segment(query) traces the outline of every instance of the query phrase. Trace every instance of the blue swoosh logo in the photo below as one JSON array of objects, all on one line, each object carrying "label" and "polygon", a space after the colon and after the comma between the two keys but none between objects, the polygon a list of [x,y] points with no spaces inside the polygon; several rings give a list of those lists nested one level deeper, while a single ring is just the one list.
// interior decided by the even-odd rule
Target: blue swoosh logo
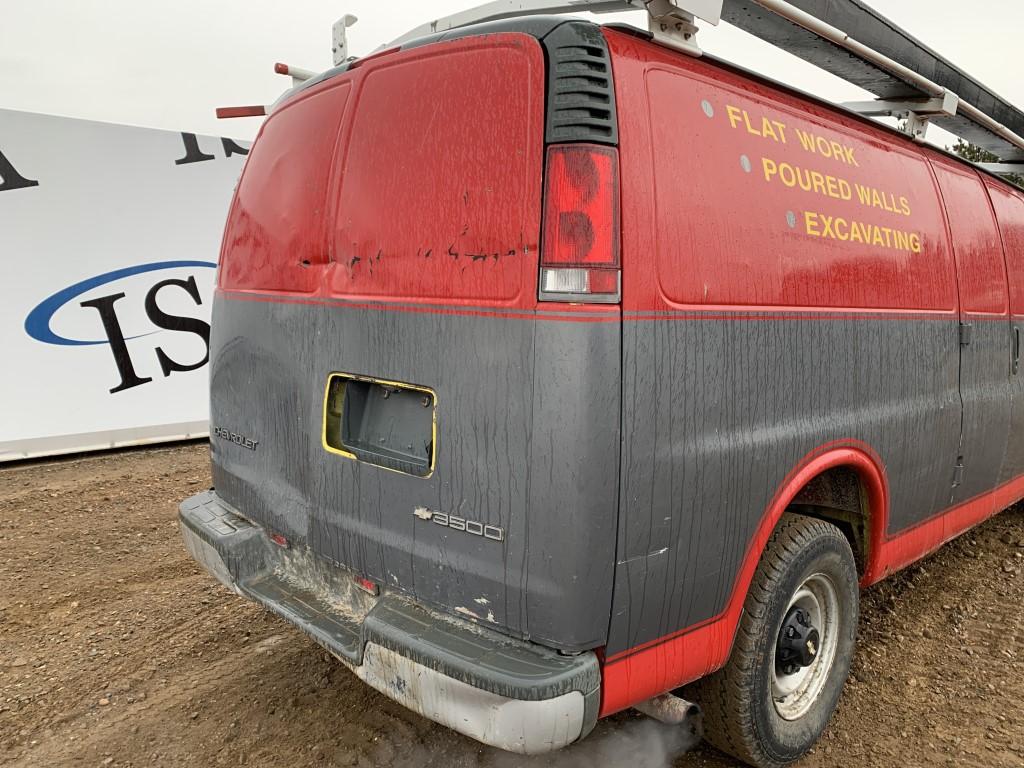
[{"label": "blue swoosh logo", "polygon": [[[131,276],[148,272],[177,268],[196,267],[217,268],[215,263],[203,261],[181,260],[144,264],[112,271],[79,282],[59,291],[41,302],[26,317],[24,328],[27,334],[34,339],[43,343],[70,346],[80,346],[109,344],[107,339],[93,341],[70,339],[60,336],[53,331],[50,325],[53,315],[67,303],[93,288]],[[140,338],[136,336],[128,338]]]}]

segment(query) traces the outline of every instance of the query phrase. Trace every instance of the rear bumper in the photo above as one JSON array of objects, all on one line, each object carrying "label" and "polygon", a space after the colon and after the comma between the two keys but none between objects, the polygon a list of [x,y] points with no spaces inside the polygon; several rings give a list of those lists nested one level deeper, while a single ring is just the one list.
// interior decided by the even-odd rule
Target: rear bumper
[{"label": "rear bumper", "polygon": [[600,672],[596,656],[591,652],[568,656],[430,610],[393,592],[374,598],[354,588],[351,575],[306,553],[275,546],[260,527],[249,522],[210,490],[182,502],[178,515],[185,546],[195,559],[229,588],[259,603],[298,626],[374,688],[417,713],[489,745],[517,753],[536,754],[558,749],[586,736],[597,722],[600,694]]}]

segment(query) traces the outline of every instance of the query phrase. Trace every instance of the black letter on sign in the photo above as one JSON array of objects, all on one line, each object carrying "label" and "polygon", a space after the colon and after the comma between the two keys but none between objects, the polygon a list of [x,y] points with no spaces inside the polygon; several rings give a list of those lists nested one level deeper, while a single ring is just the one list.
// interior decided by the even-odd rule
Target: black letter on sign
[{"label": "black letter on sign", "polygon": [[35,180],[31,180],[21,176],[7,158],[0,151],[0,191],[4,191],[36,186],[40,183]]},{"label": "black letter on sign", "polygon": [[221,139],[226,158],[235,154],[248,155],[249,151],[247,148],[241,146],[231,139],[223,138]]},{"label": "black letter on sign", "polygon": [[195,278],[191,275],[187,280],[169,279],[156,284],[147,293],[145,301],[145,310],[151,321],[158,327],[169,330],[194,333],[202,338],[206,347],[205,356],[199,361],[190,365],[184,365],[172,360],[159,346],[156,351],[164,376],[168,377],[172,372],[183,372],[197,369],[208,363],[209,355],[210,324],[198,319],[171,315],[162,311],[157,305],[156,296],[161,289],[168,286],[177,286],[185,290],[198,306],[202,304]]},{"label": "black letter on sign", "polygon": [[180,165],[216,159],[214,155],[203,153],[199,146],[198,140],[195,134],[182,132],[181,136],[185,146],[185,156],[179,159],[175,160],[175,164]]},{"label": "black letter on sign", "polygon": [[100,314],[107,337],[111,347],[118,370],[122,380],[120,384],[109,391],[115,393],[152,381],[152,378],[141,378],[135,372],[119,322],[114,307],[114,303],[125,296],[124,292],[113,295],[103,297],[80,303],[80,307],[95,307]]}]

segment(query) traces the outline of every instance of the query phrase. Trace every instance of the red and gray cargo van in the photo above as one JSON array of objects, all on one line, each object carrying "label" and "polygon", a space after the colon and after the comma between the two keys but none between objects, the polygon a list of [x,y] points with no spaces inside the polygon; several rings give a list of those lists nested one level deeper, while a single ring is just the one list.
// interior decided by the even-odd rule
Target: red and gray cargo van
[{"label": "red and gray cargo van", "polygon": [[1018,370],[1024,321],[1024,192],[988,173],[864,118],[712,59],[683,55],[634,30],[545,16],[461,27],[338,66],[294,88],[269,114],[252,149],[229,211],[211,328],[211,448],[215,488],[181,503],[180,523],[189,552],[218,579],[300,627],[371,686],[428,718],[502,749],[538,754],[585,738],[599,718],[636,706],[655,711],[669,693],[689,683],[712,743],[755,765],[783,765],[807,752],[833,713],[850,665],[858,619],[858,592],[1024,496],[1024,378]]}]

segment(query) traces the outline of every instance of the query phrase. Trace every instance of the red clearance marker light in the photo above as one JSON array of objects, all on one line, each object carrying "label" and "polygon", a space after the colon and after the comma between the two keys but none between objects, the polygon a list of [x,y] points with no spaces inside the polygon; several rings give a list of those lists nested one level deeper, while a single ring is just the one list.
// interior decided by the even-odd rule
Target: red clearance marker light
[{"label": "red clearance marker light", "polygon": [[221,119],[241,117],[266,116],[266,107],[263,105],[253,105],[251,106],[225,107],[220,107],[216,109],[216,116]]},{"label": "red clearance marker light", "polygon": [[367,578],[356,576],[354,580],[357,585],[366,592],[373,596],[378,596],[380,591],[378,584]]},{"label": "red clearance marker light", "polygon": [[279,533],[271,533],[269,537],[272,542],[279,546],[283,548],[289,548],[289,543],[286,537]]},{"label": "red clearance marker light", "polygon": [[275,63],[274,68],[275,73],[285,75],[289,75],[289,68],[286,64],[278,62],[279,63]]}]

